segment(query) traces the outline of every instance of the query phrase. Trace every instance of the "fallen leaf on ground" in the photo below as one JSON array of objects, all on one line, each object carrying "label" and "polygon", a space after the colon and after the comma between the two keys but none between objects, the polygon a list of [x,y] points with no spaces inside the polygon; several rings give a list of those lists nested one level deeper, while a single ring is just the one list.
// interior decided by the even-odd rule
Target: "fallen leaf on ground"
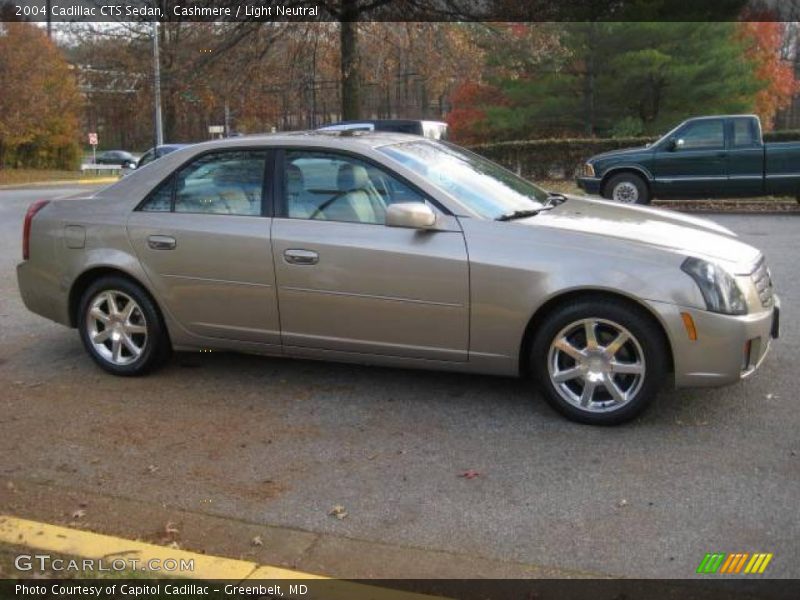
[{"label": "fallen leaf on ground", "polygon": [[339,520],[345,519],[349,514],[343,505],[336,505],[332,507],[328,514],[329,516],[333,516]]},{"label": "fallen leaf on ground", "polygon": [[147,467],[147,471],[152,474],[153,473],[157,472],[159,469],[159,467],[155,465],[150,465]]},{"label": "fallen leaf on ground", "polygon": [[173,522],[169,521],[168,521],[165,526],[164,532],[169,535],[177,534],[179,533],[179,529],[177,527]]},{"label": "fallen leaf on ground", "polygon": [[466,471],[458,476],[467,479],[472,479],[476,478],[480,476],[480,472],[471,469]]}]

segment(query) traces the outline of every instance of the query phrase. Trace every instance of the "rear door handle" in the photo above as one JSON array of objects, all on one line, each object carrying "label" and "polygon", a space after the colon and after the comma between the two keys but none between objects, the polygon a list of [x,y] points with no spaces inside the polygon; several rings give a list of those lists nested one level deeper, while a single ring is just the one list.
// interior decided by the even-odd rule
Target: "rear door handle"
[{"label": "rear door handle", "polygon": [[173,250],[176,246],[176,239],[170,236],[158,235],[152,235],[148,237],[148,245],[151,249],[158,250]]},{"label": "rear door handle", "polygon": [[301,265],[313,265],[318,263],[319,259],[318,253],[314,251],[303,249],[288,249],[284,251],[284,257],[287,263]]}]

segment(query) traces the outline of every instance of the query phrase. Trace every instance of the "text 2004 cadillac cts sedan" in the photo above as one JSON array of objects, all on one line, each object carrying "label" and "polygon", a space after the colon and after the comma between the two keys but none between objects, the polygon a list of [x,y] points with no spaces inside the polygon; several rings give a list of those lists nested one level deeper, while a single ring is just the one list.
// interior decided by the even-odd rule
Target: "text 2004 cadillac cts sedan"
[{"label": "text 2004 cadillac cts sedan", "polygon": [[660,210],[550,194],[483,158],[449,144],[396,134],[339,135],[306,133],[234,139],[195,145],[172,153],[91,196],[32,205],[24,222],[23,262],[17,267],[20,290],[28,309],[78,330],[88,353],[103,369],[118,375],[140,374],[160,364],[171,350],[214,349],[503,375],[531,374],[555,409],[577,421],[607,425],[630,419],[645,407],[668,377],[675,386],[727,385],[755,371],[778,332],[778,303],[763,256],[717,224]]}]

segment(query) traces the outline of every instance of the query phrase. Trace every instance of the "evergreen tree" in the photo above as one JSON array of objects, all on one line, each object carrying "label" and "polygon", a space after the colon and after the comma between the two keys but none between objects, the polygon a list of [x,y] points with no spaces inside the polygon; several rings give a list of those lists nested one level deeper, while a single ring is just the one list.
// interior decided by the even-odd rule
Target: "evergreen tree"
[{"label": "evergreen tree", "polygon": [[632,135],[657,133],[690,116],[706,114],[748,112],[753,111],[756,96],[765,84],[756,77],[752,61],[746,56],[744,44],[732,22],[583,22],[564,24],[561,40],[563,51],[555,55],[543,68],[494,81],[508,101],[505,106],[485,107],[489,128],[505,138],[523,138],[538,135]]}]

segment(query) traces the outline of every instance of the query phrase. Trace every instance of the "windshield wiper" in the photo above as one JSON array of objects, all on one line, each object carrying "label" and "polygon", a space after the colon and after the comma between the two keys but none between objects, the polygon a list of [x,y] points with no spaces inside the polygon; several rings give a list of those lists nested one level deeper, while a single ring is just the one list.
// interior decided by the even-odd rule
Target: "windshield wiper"
[{"label": "windshield wiper", "polygon": [[509,221],[529,217],[538,215],[541,212],[551,210],[556,206],[554,205],[544,205],[541,207],[536,209],[516,210],[499,216],[494,220],[499,221]]}]

